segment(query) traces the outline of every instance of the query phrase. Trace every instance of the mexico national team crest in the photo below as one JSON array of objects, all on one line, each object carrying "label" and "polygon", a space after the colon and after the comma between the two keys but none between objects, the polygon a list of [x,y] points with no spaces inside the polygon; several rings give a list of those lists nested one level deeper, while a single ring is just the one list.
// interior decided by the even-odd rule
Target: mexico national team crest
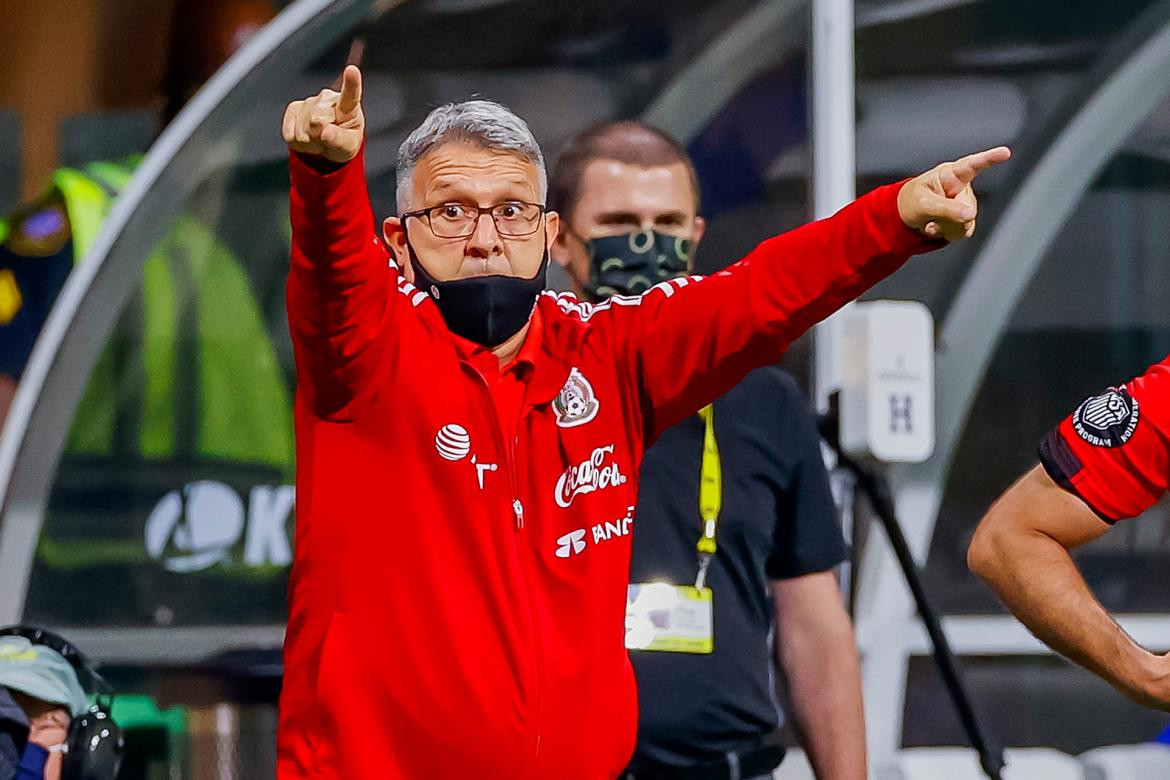
[{"label": "mexico national team crest", "polygon": [[564,428],[580,426],[593,420],[600,406],[589,382],[575,366],[571,371],[566,383],[553,402],[557,425]]},{"label": "mexico national team crest", "polygon": [[1093,446],[1109,448],[1123,445],[1131,439],[1139,420],[1139,408],[1138,403],[1125,388],[1111,388],[1099,395],[1090,398],[1083,402],[1073,415],[1072,424],[1078,435]]}]

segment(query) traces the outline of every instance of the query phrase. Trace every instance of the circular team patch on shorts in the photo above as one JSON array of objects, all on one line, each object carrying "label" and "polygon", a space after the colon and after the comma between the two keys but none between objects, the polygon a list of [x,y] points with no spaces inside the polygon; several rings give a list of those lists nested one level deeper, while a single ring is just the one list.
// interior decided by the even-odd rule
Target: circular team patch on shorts
[{"label": "circular team patch on shorts", "polygon": [[1123,445],[1131,439],[1136,429],[1139,419],[1139,404],[1123,386],[1122,388],[1111,388],[1102,394],[1089,398],[1078,407],[1073,416],[1072,423],[1075,430],[1080,437],[1093,446],[1109,448]]}]

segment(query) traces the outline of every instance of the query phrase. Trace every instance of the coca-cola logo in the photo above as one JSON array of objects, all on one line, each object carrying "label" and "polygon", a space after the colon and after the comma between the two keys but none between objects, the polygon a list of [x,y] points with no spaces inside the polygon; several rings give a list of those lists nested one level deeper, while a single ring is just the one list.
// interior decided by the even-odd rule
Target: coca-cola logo
[{"label": "coca-cola logo", "polygon": [[576,497],[626,483],[628,478],[622,474],[616,462],[605,463],[613,454],[615,445],[610,445],[596,448],[589,458],[577,465],[569,467],[558,480],[555,493],[556,503],[562,508],[568,508]]}]

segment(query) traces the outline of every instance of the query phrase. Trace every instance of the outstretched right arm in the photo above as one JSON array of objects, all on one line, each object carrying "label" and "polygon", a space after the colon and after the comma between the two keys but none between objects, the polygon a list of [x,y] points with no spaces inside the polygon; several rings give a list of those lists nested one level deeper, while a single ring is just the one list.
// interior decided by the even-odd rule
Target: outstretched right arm
[{"label": "outstretched right arm", "polygon": [[374,387],[371,378],[385,344],[387,321],[399,303],[393,292],[398,281],[397,271],[377,234],[366,188],[363,157],[364,117],[361,108],[361,78],[359,69],[351,65],[345,72],[341,91],[325,90],[315,96],[287,106],[282,130],[290,149],[290,215],[292,231],[292,255],[287,291],[288,319],[295,352],[299,390],[310,410],[319,417],[334,420],[349,419],[355,404]]}]

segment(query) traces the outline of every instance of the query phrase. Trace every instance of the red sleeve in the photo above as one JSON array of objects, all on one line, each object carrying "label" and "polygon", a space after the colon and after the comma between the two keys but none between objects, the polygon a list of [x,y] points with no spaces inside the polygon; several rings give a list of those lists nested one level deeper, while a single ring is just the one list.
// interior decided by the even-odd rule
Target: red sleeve
[{"label": "red sleeve", "polygon": [[900,183],[879,188],[855,201],[834,215],[765,241],[740,262],[712,276],[678,279],[658,285],[639,298],[613,298],[595,308],[609,308],[633,378],[637,380],[649,439],[728,391],[753,369],[774,363],[797,336],[900,267],[911,255],[941,246],[940,242],[929,242],[903,224],[896,205]]},{"label": "red sleeve", "polygon": [[365,180],[363,149],[356,159],[325,173],[297,153],[290,156],[290,214],[292,233],[291,265],[286,294],[290,330],[295,352],[299,393],[316,416],[336,420],[347,419],[360,393],[369,391],[373,383],[368,381],[386,340],[379,337],[387,332],[388,320],[401,306],[401,296],[393,294],[400,274],[376,232]]},{"label": "red sleeve", "polygon": [[1170,357],[1135,380],[1087,399],[1043,439],[1040,446],[1040,461],[1050,477],[1067,490],[1078,496],[1103,519],[1110,523],[1141,514],[1163,495],[1170,481],[1170,361]]}]

